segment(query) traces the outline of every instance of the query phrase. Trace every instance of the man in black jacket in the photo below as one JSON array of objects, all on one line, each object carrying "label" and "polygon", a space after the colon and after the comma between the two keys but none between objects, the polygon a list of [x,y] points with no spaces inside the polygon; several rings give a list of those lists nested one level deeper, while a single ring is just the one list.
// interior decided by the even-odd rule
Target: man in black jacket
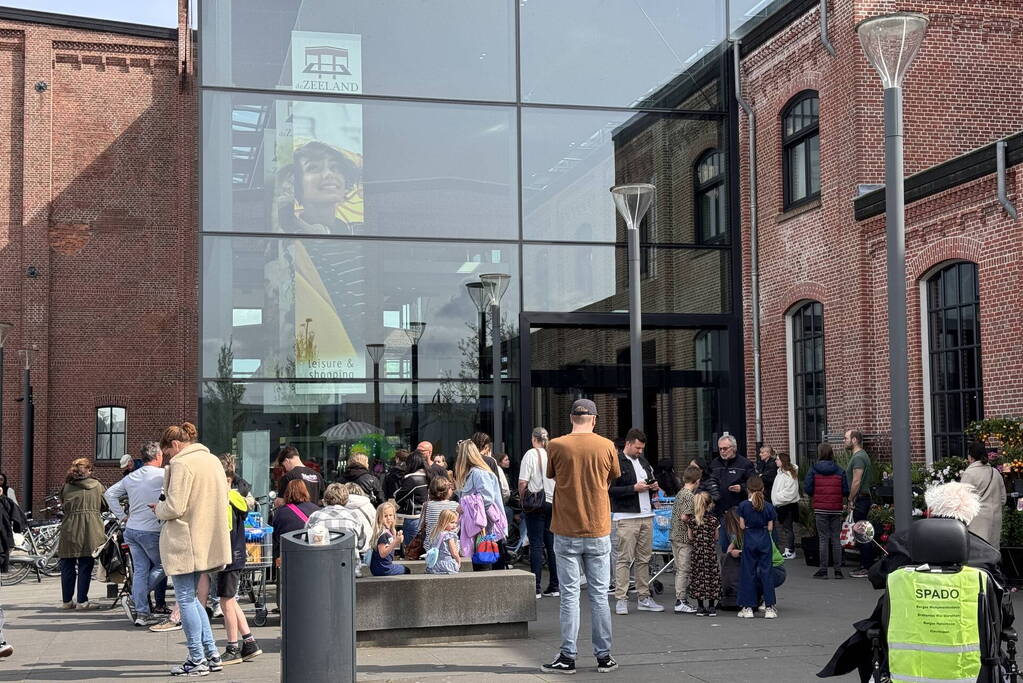
[{"label": "man in black jacket", "polygon": [[612,483],[609,490],[616,547],[615,577],[616,615],[628,614],[628,594],[630,566],[634,566],[634,572],[638,596],[638,610],[659,612],[665,609],[651,598],[649,583],[649,562],[652,554],[653,514],[651,494],[657,492],[659,488],[650,465],[642,456],[647,438],[640,429],[629,429],[623,448],[619,453],[619,465],[622,475]]},{"label": "man in black jacket", "polygon": [[721,528],[719,542],[723,551],[727,548],[729,541],[725,526],[725,513],[747,499],[746,480],[755,473],[753,464],[742,455],[737,453],[737,440],[727,433],[718,440],[719,455],[710,462],[711,475],[717,486],[720,496],[716,503],[716,514],[720,522]]}]

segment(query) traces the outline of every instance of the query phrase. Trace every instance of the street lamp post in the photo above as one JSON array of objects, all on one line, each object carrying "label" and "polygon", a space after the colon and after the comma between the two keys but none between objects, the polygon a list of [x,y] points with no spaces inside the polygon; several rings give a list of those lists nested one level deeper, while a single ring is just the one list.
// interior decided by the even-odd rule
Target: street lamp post
[{"label": "street lamp post", "polygon": [[907,529],[912,522],[912,496],[910,458],[909,401],[906,318],[905,211],[903,154],[902,82],[923,40],[929,21],[925,15],[914,13],[895,13],[869,18],[859,23],[856,28],[860,42],[869,62],[877,70],[884,87],[886,237],[889,374],[890,378],[891,431],[896,529]]},{"label": "street lamp post", "polygon": [[503,433],[503,409],[501,393],[502,353],[502,335],[501,326],[500,303],[510,283],[510,275],[502,273],[490,273],[480,275],[480,280],[492,309],[492,366],[493,388],[493,413],[494,417],[493,434],[493,452],[495,456],[504,452]]},{"label": "street lamp post", "polygon": [[0,471],[4,471],[3,462],[3,390],[4,368],[4,348],[6,340],[13,328],[13,324],[5,322],[0,322]]},{"label": "street lamp post", "polygon": [[22,506],[26,513],[32,513],[33,503],[34,418],[34,406],[30,372],[30,351],[25,349],[18,352],[24,356],[23,379],[23,447],[22,470]]},{"label": "street lamp post", "polygon": [[479,317],[478,324],[478,395],[482,395],[486,361],[486,320],[487,296],[485,292],[483,282],[467,282],[465,287],[478,312]]},{"label": "street lamp post", "polygon": [[642,334],[639,227],[655,196],[656,189],[653,184],[641,183],[616,185],[610,189],[617,209],[626,224],[628,239],[628,254],[630,301],[629,307],[630,317],[630,385],[631,399],[632,427],[643,429],[643,366],[641,338]]},{"label": "street lamp post", "polygon": [[379,380],[379,366],[386,349],[385,345],[381,343],[366,344],[367,351],[373,363],[374,408],[374,427],[381,427],[381,410]]},{"label": "street lamp post", "polygon": [[411,443],[414,449],[419,440],[418,373],[418,347],[425,330],[426,322],[409,322],[405,332],[411,344],[412,403],[413,411],[411,421]]}]

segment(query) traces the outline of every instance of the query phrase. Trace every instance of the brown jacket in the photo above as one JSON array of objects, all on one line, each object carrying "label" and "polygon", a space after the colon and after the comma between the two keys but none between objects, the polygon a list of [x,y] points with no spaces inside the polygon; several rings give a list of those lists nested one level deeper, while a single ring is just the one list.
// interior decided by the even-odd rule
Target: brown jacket
[{"label": "brown jacket", "polygon": [[58,546],[58,558],[72,558],[89,556],[105,542],[104,524],[100,513],[107,508],[103,496],[104,488],[100,482],[92,477],[65,483],[59,495],[64,508],[65,517],[61,525]]},{"label": "brown jacket", "polygon": [[195,443],[185,447],[167,464],[165,476],[165,500],[160,501],[155,508],[156,517],[164,521],[160,538],[160,554],[165,572],[172,576],[223,568],[232,560],[227,513],[228,487],[224,470],[218,459],[203,444]]}]

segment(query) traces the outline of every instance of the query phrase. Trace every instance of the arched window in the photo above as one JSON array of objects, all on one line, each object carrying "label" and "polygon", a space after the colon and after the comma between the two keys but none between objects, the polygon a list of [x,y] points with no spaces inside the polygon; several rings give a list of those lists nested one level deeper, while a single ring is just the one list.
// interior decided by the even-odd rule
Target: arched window
[{"label": "arched window", "polygon": [[96,409],[96,443],[95,460],[101,460],[118,459],[126,453],[126,409],[118,406],[103,406]]},{"label": "arched window", "polygon": [[815,461],[817,448],[827,424],[826,417],[825,367],[824,346],[823,309],[821,302],[809,301],[795,309],[791,314],[791,380],[790,405],[793,427],[795,456],[802,471],[807,464]]},{"label": "arched window", "polygon": [[965,457],[966,441],[964,430],[971,422],[983,418],[978,267],[972,262],[956,262],[940,268],[925,280],[926,313],[928,321],[927,354],[929,361],[931,455],[935,460],[950,456]]},{"label": "arched window", "polygon": [[819,100],[817,91],[804,91],[791,100],[783,111],[782,124],[784,209],[790,209],[820,196]]},{"label": "arched window", "polygon": [[700,157],[695,167],[695,196],[697,239],[698,243],[710,243],[723,242],[726,238],[725,177],[724,167],[725,163],[724,155],[718,149],[710,149]]}]

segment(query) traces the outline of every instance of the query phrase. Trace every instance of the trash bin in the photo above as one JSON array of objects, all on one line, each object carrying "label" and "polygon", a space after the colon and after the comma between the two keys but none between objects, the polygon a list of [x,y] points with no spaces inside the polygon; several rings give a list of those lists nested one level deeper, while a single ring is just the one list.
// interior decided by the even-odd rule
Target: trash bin
[{"label": "trash bin", "polygon": [[354,682],[356,662],[354,601],[355,585],[355,535],[350,532],[330,532],[328,543],[324,545],[310,545],[306,531],[302,530],[281,535],[281,680],[286,683],[318,683],[322,681]]}]

